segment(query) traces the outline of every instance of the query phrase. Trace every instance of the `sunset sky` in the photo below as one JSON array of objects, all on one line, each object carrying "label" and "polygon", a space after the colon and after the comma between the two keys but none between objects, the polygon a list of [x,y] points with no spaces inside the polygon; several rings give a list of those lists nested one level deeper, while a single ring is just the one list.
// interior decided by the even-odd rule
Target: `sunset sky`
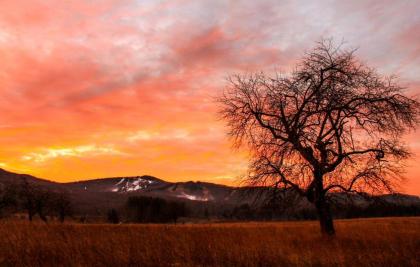
[{"label": "sunset sky", "polygon": [[[226,84],[226,77],[230,74],[257,71],[289,71],[306,50],[310,49],[322,37],[332,37],[339,41],[344,39],[348,47],[358,47],[357,55],[385,75],[397,74],[410,95],[420,95],[420,1],[206,1],[82,0],[68,1],[46,0],[0,1],[0,168],[62,182],[89,178],[148,174],[170,181],[199,180],[236,185],[238,176],[247,169],[246,151],[232,151],[223,122],[217,119],[217,106],[213,100]],[[420,130],[405,137],[415,155],[407,171],[408,182],[403,186],[406,193],[420,195]]]}]

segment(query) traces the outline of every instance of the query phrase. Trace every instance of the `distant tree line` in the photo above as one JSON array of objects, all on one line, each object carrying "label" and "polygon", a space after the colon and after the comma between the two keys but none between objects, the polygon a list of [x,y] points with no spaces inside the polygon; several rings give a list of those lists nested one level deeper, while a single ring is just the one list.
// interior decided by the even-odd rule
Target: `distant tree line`
[{"label": "distant tree line", "polygon": [[56,191],[32,184],[23,179],[21,184],[15,184],[1,185],[0,190],[0,216],[6,216],[18,212],[25,212],[29,221],[33,220],[35,216],[38,216],[42,221],[47,222],[49,218],[56,218],[63,223],[65,219],[73,214],[73,207],[70,199],[67,193],[63,191]]},{"label": "distant tree line", "polygon": [[[25,214],[27,219],[31,221],[37,218],[43,221],[57,220],[63,223],[68,217],[83,223],[90,221],[105,221],[116,224],[121,222],[138,223],[177,223],[180,219],[192,221],[251,221],[304,220],[314,220],[318,218],[317,210],[300,198],[296,198],[290,194],[278,199],[260,203],[245,203],[240,201],[236,204],[217,202],[184,201],[164,199],[156,197],[138,196],[131,196],[120,206],[98,208],[96,218],[90,212],[84,212],[75,205],[67,192],[55,190],[30,183],[24,180],[19,184],[10,184],[6,185],[0,184],[0,219],[15,214]],[[409,202],[399,202],[397,195],[393,201],[378,197],[372,197],[361,202],[343,201],[343,199],[332,203],[331,207],[336,218],[384,217],[395,216],[420,216],[420,206],[417,201]]]},{"label": "distant tree line", "polygon": [[366,205],[338,205],[333,207],[338,217],[343,218],[380,217],[385,217],[408,216],[420,216],[420,205],[412,204],[408,204],[396,203],[385,201],[375,201],[375,200]]},{"label": "distant tree line", "polygon": [[184,202],[173,201],[167,200],[160,198],[137,196],[132,196],[134,197],[129,197],[126,205],[127,211],[127,217],[128,221],[142,223],[170,223],[168,222],[176,223],[180,217],[186,217],[188,214],[186,206]]},{"label": "distant tree line", "polygon": [[[241,204],[225,211],[220,215],[222,219],[243,221],[256,220],[270,221],[281,220],[314,220],[318,218],[317,212],[315,208],[308,206],[303,206],[287,209],[289,210],[280,210],[274,205],[268,204],[259,206],[255,206],[248,204]],[[381,200],[373,200],[363,205],[351,203],[335,203],[331,206],[336,218],[358,218],[381,217],[408,216],[420,216],[420,205],[414,204],[395,203]]]}]

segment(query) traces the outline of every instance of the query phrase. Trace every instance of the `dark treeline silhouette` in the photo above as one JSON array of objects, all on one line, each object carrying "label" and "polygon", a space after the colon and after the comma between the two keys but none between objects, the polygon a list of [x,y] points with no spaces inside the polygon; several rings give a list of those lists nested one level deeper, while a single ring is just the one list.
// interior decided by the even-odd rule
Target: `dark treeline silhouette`
[{"label": "dark treeline silhouette", "polygon": [[59,221],[64,222],[65,218],[73,214],[73,206],[67,193],[63,191],[54,191],[47,188],[35,185],[30,183],[24,178],[21,183],[4,185],[0,189],[0,214],[3,216],[19,212],[25,212],[29,221],[33,220],[35,216],[38,216],[42,221],[47,222],[49,218],[57,218]]},{"label": "dark treeline silhouette", "polygon": [[[314,207],[308,206],[303,206],[281,211],[276,206],[266,205],[257,207],[247,204],[241,204],[223,212],[222,214],[217,215],[213,214],[212,216],[219,216],[224,219],[228,220],[245,221],[253,220],[256,221],[267,221],[290,220],[314,220],[318,219],[317,211]],[[372,201],[362,205],[358,205],[349,203],[333,204],[332,203],[331,208],[335,218],[342,219],[379,217],[414,216],[420,216],[420,205],[412,204],[393,203],[384,201]]]},{"label": "dark treeline silhouette", "polygon": [[113,208],[111,209],[109,209],[107,213],[107,220],[109,223],[116,224],[120,223],[120,215],[118,211],[116,210],[118,209]]},{"label": "dark treeline silhouette", "polygon": [[357,205],[338,205],[333,207],[334,214],[339,218],[358,218],[365,217],[363,218],[374,217],[385,217],[408,216],[420,216],[420,206],[413,204],[408,204],[394,203],[382,201],[373,201],[366,205],[361,206]]},{"label": "dark treeline silhouette", "polygon": [[[274,194],[272,190],[267,189],[254,192],[255,201],[247,202],[245,197],[252,193],[252,191],[244,193],[244,198],[235,202],[212,202],[166,199],[156,197],[138,196],[129,195],[121,202],[110,204],[99,202],[92,203],[91,211],[86,210],[84,206],[77,205],[74,201],[77,197],[69,192],[38,185],[23,180],[19,183],[13,184],[0,184],[0,217],[6,218],[17,214],[17,218],[25,218],[31,221],[35,219],[47,222],[53,220],[63,222],[69,218],[73,221],[84,223],[95,222],[107,222],[115,224],[122,223],[177,223],[181,217],[183,222],[212,221],[251,221],[308,220],[318,219],[319,213],[306,199],[291,191],[282,191],[278,194]],[[348,195],[336,194],[331,203],[331,208],[335,218],[385,217],[392,216],[420,216],[420,210],[419,199],[412,196],[398,195],[366,196],[362,198],[358,194]],[[261,201],[262,196],[272,196],[265,201]]]},{"label": "dark treeline silhouette", "polygon": [[147,223],[164,223],[171,222],[176,223],[179,217],[187,217],[187,211],[185,203],[181,202],[167,200],[160,198],[137,196],[133,196],[128,199],[126,206],[127,210],[127,219],[132,222]]},{"label": "dark treeline silhouette", "polygon": [[17,204],[17,190],[15,186],[9,185],[11,184],[7,185],[0,184],[0,216],[2,217],[14,210],[14,206],[15,208]]}]

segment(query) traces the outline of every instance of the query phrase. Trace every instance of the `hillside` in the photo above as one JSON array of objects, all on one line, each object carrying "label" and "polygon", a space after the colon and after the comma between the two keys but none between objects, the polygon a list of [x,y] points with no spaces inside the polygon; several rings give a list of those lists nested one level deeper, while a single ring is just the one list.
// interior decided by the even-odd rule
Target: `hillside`
[{"label": "hillside", "polygon": [[[64,183],[60,183],[38,178],[30,175],[13,173],[0,168],[0,185],[12,185],[18,187],[22,186],[24,181],[32,185],[49,190],[68,194],[78,213],[96,216],[101,216],[111,208],[122,208],[130,196],[147,196],[179,201],[186,203],[193,216],[206,213],[222,215],[228,211],[229,215],[239,206],[247,204],[234,212],[240,217],[247,218],[251,215],[252,211],[249,207],[260,203],[269,192],[269,188],[241,187],[234,187],[204,182],[170,182],[151,176],[116,177],[96,179]],[[292,208],[293,214],[300,210],[311,210],[312,206],[306,200],[301,198],[291,191],[282,196],[283,200],[279,201],[275,209],[279,210]],[[420,197],[401,194],[383,195],[376,198],[384,202],[400,205],[412,205],[420,208]],[[352,196],[351,200],[359,207],[366,207],[370,203],[358,196]],[[336,194],[335,199],[344,204],[344,199],[341,194]]]},{"label": "hillside", "polygon": [[54,191],[67,193],[79,212],[95,215],[100,215],[110,208],[118,208],[124,205],[129,196],[148,196],[169,199],[173,199],[185,202],[194,210],[201,209],[196,206],[201,206],[205,203],[211,206],[216,203],[223,203],[228,206],[237,204],[242,199],[237,192],[238,188],[215,184],[202,182],[169,182],[150,176],[118,177],[105,178],[65,183],[60,183],[38,178],[30,175],[12,173],[0,168],[0,185],[12,185],[18,187],[22,186],[25,181],[32,185]]}]

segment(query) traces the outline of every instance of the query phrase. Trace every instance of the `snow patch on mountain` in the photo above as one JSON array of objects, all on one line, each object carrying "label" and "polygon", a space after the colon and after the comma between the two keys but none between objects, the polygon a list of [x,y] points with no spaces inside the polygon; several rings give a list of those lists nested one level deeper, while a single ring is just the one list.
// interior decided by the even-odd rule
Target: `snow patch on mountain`
[{"label": "snow patch on mountain", "polygon": [[111,190],[114,192],[132,192],[145,189],[150,185],[154,183],[155,181],[150,180],[139,177],[138,178],[130,179],[122,178],[119,182],[115,184],[115,187]]},{"label": "snow patch on mountain", "polygon": [[145,193],[156,192],[157,189],[160,195],[167,197],[174,197],[182,199],[186,199],[196,201],[213,201],[214,197],[209,190],[198,183],[186,182],[188,183],[176,183],[165,187],[165,184],[158,180],[151,179],[147,177],[143,176],[137,177],[122,177],[114,183],[110,189],[111,192],[126,193],[143,192]]}]

